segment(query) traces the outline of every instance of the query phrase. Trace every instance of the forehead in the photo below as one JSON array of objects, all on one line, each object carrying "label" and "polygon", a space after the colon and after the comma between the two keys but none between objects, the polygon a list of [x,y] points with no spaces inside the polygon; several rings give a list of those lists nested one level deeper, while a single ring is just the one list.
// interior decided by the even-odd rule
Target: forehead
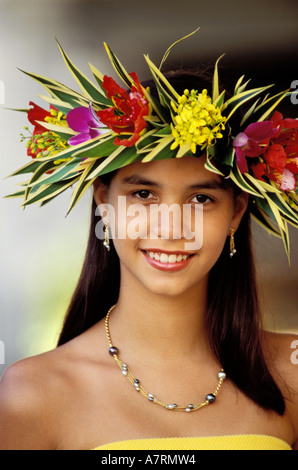
[{"label": "forehead", "polygon": [[223,180],[220,176],[207,170],[204,166],[206,160],[204,156],[199,157],[187,156],[179,159],[175,158],[167,159],[145,163],[139,162],[134,163],[120,169],[117,173],[117,180],[122,183],[128,180],[130,176],[135,175],[141,176],[149,180],[152,180],[162,185],[169,185],[173,184],[178,185],[188,185],[200,182],[205,180],[222,182]]}]

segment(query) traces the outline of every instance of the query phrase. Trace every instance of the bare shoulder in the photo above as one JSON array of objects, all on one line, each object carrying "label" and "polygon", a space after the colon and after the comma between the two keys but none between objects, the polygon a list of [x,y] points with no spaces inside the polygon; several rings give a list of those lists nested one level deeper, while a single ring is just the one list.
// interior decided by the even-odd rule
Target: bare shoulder
[{"label": "bare shoulder", "polygon": [[[69,429],[73,429],[73,415],[79,414],[80,402],[82,395],[87,395],[93,383],[93,377],[100,377],[102,372],[105,368],[102,363],[100,341],[97,334],[90,330],[66,344],[48,352],[18,361],[6,369],[0,381],[0,449],[56,449],[59,444],[65,437]],[[67,430],[65,422],[69,423]]]},{"label": "bare shoulder", "polygon": [[60,367],[57,366],[61,353],[57,351],[52,352],[21,360],[7,368],[2,377],[0,383],[0,448],[7,449],[28,449],[53,448],[54,444],[51,439],[51,419],[54,419],[55,414],[48,411],[57,409],[55,401],[59,388],[62,388],[62,381],[59,375],[59,370],[62,374],[63,364],[62,360]]},{"label": "bare shoulder", "polygon": [[264,350],[267,361],[273,375],[282,392],[286,402],[286,407],[288,415],[293,425],[296,436],[296,445],[298,449],[298,335],[294,334],[280,333],[264,332]]}]

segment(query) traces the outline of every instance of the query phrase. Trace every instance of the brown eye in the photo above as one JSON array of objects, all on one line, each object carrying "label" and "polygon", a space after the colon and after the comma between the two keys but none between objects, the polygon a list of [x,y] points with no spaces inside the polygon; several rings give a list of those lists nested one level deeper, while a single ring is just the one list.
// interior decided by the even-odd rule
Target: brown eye
[{"label": "brown eye", "polygon": [[197,200],[195,201],[201,204],[206,203],[208,201],[212,201],[210,197],[207,196],[202,194],[199,194],[197,195],[193,198]]},{"label": "brown eye", "polygon": [[142,199],[147,199],[151,193],[150,191],[146,190],[141,190],[134,193],[134,195],[136,195],[138,197]]}]

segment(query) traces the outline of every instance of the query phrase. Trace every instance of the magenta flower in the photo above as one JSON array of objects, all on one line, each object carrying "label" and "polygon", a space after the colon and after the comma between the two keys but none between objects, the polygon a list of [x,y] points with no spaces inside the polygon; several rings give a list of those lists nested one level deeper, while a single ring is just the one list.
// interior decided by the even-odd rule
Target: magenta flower
[{"label": "magenta flower", "polygon": [[271,139],[277,132],[279,128],[274,128],[274,123],[271,121],[263,121],[250,124],[245,130],[244,132],[240,132],[233,140],[233,146],[235,149],[236,157],[238,166],[241,173],[245,173],[248,172],[248,167],[246,157],[256,157],[262,154],[265,150],[269,143],[269,139]]},{"label": "magenta flower", "polygon": [[72,110],[68,113],[66,117],[69,127],[79,133],[68,140],[69,145],[77,145],[88,140],[98,136],[108,131],[101,122],[93,111],[92,105],[90,102],[89,108],[83,107],[79,107]]}]

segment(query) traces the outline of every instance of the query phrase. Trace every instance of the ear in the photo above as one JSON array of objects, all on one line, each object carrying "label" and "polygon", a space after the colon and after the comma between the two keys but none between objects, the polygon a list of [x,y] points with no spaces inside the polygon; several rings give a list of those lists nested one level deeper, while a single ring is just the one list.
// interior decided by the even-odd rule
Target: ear
[{"label": "ear", "polygon": [[234,230],[235,233],[237,229],[246,210],[248,205],[249,198],[249,194],[243,191],[236,197],[234,205],[234,213],[230,225]]},{"label": "ear", "polygon": [[103,183],[98,177],[94,182],[93,185],[94,194],[93,196],[97,206],[99,206],[107,202],[108,198],[108,186]]}]

